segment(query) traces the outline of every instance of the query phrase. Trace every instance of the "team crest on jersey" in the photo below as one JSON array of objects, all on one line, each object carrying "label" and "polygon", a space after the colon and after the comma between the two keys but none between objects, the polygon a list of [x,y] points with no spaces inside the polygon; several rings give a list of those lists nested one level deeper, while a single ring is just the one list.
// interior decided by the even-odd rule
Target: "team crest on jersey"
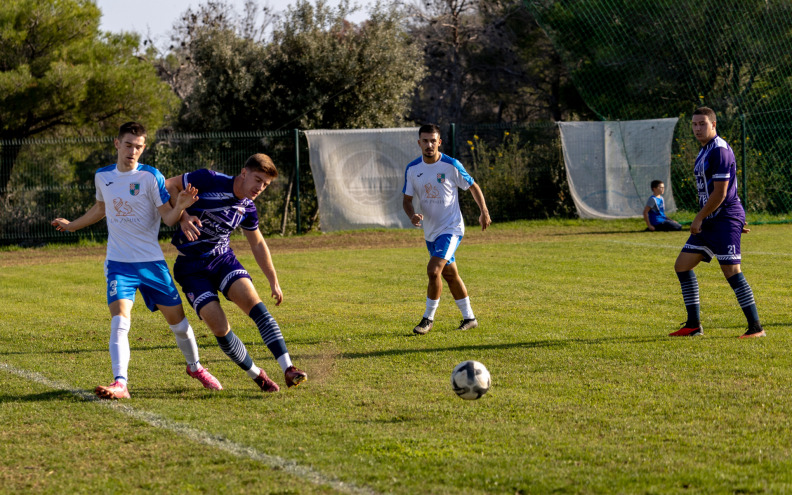
[{"label": "team crest on jersey", "polygon": [[438,173],[437,176],[437,182],[442,184],[443,183],[445,182],[445,174],[442,174]]},{"label": "team crest on jersey", "polygon": [[129,191],[132,196],[136,196],[139,194],[140,190],[140,183],[130,183],[129,187]]}]

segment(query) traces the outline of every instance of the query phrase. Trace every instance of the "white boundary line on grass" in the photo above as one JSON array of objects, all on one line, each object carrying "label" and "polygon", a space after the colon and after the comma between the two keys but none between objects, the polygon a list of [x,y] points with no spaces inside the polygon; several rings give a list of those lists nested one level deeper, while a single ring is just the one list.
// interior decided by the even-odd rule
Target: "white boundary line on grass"
[{"label": "white boundary line on grass", "polygon": [[278,469],[314,484],[322,486],[328,486],[342,493],[370,495],[378,495],[373,490],[327,477],[309,467],[302,466],[293,461],[261,452],[254,448],[231,441],[224,437],[207,433],[185,424],[170,420],[153,413],[137,409],[119,402],[99,399],[93,393],[72,387],[68,384],[50,379],[40,373],[17,368],[8,364],[0,362],[0,370],[9,372],[22,378],[56,390],[66,391],[79,398],[103,406],[149,424],[153,427],[170,431],[195,442],[223,450],[237,457],[258,461],[272,468]]}]

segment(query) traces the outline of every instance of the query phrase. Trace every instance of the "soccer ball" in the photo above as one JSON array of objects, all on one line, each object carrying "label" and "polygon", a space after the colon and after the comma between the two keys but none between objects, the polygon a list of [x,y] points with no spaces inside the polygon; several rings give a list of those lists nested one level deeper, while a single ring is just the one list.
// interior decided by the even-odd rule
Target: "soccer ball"
[{"label": "soccer ball", "polygon": [[473,400],[478,399],[482,396],[489,390],[491,383],[490,374],[484,365],[477,361],[469,360],[457,365],[452,372],[451,377],[451,385],[455,393],[460,397],[467,400]]}]

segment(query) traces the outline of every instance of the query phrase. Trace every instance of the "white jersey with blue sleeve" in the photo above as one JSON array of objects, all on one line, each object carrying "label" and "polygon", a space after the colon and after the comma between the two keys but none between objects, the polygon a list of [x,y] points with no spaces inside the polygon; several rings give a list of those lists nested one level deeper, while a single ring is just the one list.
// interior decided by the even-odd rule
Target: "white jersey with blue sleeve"
[{"label": "white jersey with blue sleeve", "polygon": [[95,175],[96,200],[104,202],[108,233],[107,260],[123,262],[145,262],[165,260],[158,239],[161,218],[158,208],[168,201],[170,196],[165,186],[165,178],[156,168],[139,163],[135,169],[127,172],[120,172],[114,164],[98,169]]},{"label": "white jersey with blue sleeve", "polygon": [[446,234],[464,236],[464,224],[459,204],[458,189],[467,190],[474,182],[473,178],[468,174],[462,164],[457,160],[442,153],[441,158],[433,164],[426,164],[421,156],[408,164],[405,173],[405,183],[403,189],[405,195],[418,198],[423,218],[423,228],[426,241],[433,242],[439,235]]}]

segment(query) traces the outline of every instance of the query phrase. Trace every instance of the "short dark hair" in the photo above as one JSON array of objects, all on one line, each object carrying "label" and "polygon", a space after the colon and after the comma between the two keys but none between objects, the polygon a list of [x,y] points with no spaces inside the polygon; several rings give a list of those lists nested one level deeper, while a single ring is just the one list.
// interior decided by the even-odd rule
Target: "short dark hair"
[{"label": "short dark hair", "polygon": [[249,157],[246,161],[244,167],[252,172],[260,172],[274,179],[278,177],[278,171],[273,161],[268,155],[262,153],[258,153]]},{"label": "short dark hair", "polygon": [[434,133],[438,134],[438,136],[441,134],[439,126],[435,124],[425,124],[419,127],[419,135],[425,133],[433,134]]},{"label": "short dark hair", "polygon": [[651,183],[651,189],[654,189],[659,186],[664,184],[665,183],[661,180],[653,180]]},{"label": "short dark hair", "polygon": [[131,121],[124,124],[120,126],[119,131],[118,138],[120,139],[126,134],[131,134],[140,137],[140,136],[145,137],[147,135],[145,127],[141,124],[136,122]]},{"label": "short dark hair", "polygon": [[708,107],[699,107],[694,111],[692,115],[703,115],[707,117],[711,122],[716,122],[716,116],[715,111]]}]

